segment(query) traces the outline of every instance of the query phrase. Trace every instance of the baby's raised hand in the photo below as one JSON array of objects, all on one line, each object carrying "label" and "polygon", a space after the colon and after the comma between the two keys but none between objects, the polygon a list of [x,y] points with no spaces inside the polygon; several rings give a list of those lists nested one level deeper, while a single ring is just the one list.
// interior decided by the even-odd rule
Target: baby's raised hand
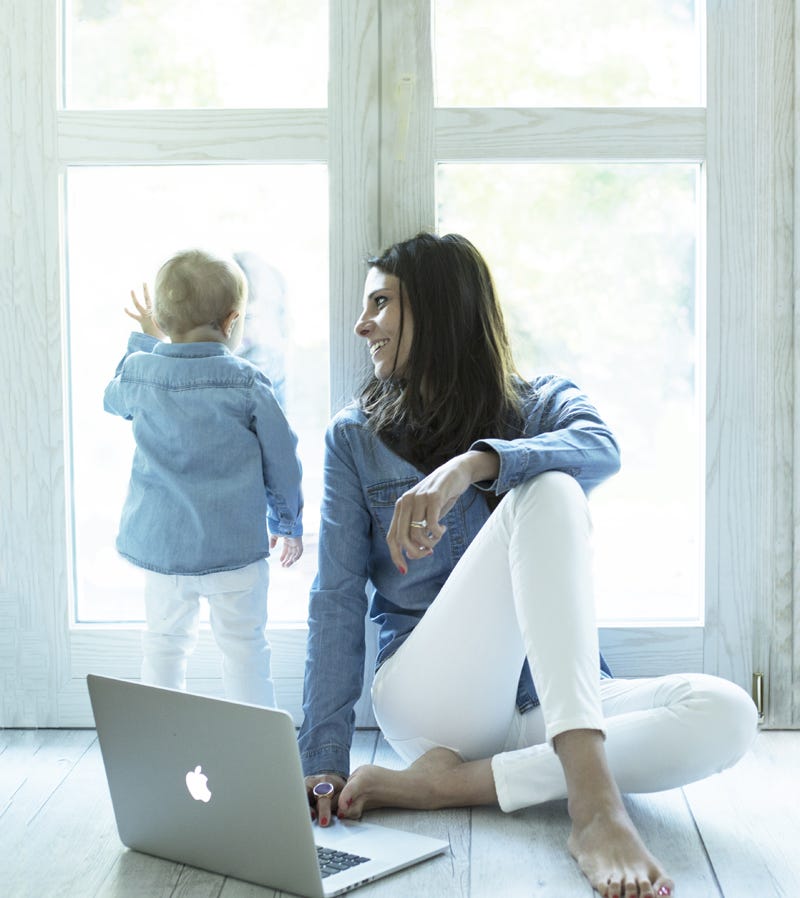
[{"label": "baby's raised hand", "polygon": [[160,340],[164,340],[166,336],[157,323],[153,315],[152,305],[147,284],[143,284],[144,304],[140,303],[134,291],[131,289],[131,297],[136,311],[125,308],[125,313],[139,323],[143,333]]}]

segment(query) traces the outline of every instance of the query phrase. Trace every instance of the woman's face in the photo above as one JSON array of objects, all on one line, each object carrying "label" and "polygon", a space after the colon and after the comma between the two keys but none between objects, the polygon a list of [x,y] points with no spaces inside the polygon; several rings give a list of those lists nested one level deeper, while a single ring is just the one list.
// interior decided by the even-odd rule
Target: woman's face
[{"label": "woman's face", "polygon": [[[355,325],[355,333],[366,340],[377,379],[386,379],[393,375],[403,375],[409,356],[413,334],[413,321],[410,306],[405,298],[401,296],[399,279],[376,268],[370,268],[365,281],[362,313]],[[403,320],[401,335],[401,308]]]}]

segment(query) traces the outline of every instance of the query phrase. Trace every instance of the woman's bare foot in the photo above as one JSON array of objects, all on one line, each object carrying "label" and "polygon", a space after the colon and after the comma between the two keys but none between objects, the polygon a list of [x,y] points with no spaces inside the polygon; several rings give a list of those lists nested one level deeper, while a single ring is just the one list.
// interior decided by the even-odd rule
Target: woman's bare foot
[{"label": "woman's bare foot", "polygon": [[568,810],[573,824],[568,843],[570,852],[593,887],[604,898],[658,898],[675,895],[675,886],[655,857],[647,850],[626,810],[618,789],[608,769],[601,733],[594,731],[574,730],[562,734],[555,739],[556,750],[565,772],[568,790]]},{"label": "woman's bare foot", "polygon": [[570,852],[593,887],[605,898],[650,898],[675,895],[675,886],[660,864],[645,847],[623,806],[595,812],[589,820],[578,820],[573,817],[573,827],[568,842]]},{"label": "woman's bare foot", "polygon": [[497,801],[489,761],[465,762],[453,751],[443,748],[436,748],[429,751],[404,770],[394,770],[372,765],[365,765],[356,769],[351,775],[339,798],[338,813],[340,817],[359,818],[364,810],[384,807],[430,809],[492,803]]}]

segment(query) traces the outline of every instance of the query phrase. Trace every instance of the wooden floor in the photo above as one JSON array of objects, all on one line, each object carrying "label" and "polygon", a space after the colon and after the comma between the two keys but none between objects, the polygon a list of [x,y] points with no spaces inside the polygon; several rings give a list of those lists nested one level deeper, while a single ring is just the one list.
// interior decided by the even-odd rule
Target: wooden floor
[{"label": "wooden floor", "polygon": [[[0,730],[0,893],[6,898],[69,898],[162,896],[166,898],[270,898],[282,894],[126,850],[118,840],[95,732],[90,730]],[[680,898],[765,898],[796,895],[800,886],[800,732],[761,732],[754,749],[735,769],[684,789],[629,799],[631,813],[650,847],[675,877]],[[377,811],[367,818],[449,839],[450,853],[357,890],[360,898],[435,898],[458,895],[464,898],[573,898],[593,894],[564,849],[569,827],[563,801],[507,815],[495,809],[428,812]],[[371,761],[396,766],[398,760],[374,731],[358,732],[353,758],[356,764]]]}]

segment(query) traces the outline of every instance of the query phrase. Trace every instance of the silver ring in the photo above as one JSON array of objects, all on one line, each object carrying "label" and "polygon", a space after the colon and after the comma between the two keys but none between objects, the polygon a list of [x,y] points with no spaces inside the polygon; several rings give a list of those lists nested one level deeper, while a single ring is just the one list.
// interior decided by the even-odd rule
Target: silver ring
[{"label": "silver ring", "polygon": [[427,521],[424,519],[420,521],[410,521],[409,526],[414,528],[425,529],[428,527]]},{"label": "silver ring", "polygon": [[313,795],[319,798],[332,796],[335,790],[334,784],[325,781],[316,784],[311,791]]}]

